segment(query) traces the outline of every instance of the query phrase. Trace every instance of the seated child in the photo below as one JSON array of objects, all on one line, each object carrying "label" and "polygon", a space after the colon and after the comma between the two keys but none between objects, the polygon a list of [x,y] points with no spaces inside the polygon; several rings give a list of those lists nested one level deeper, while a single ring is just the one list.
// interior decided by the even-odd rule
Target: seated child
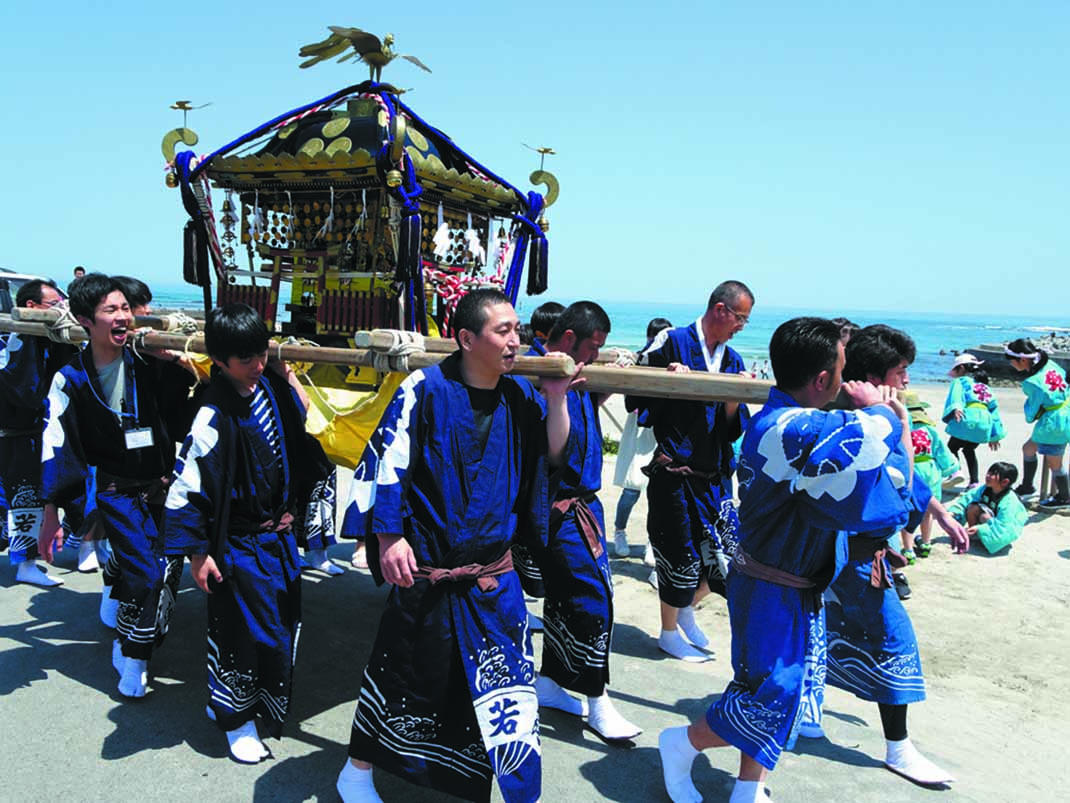
[{"label": "seated child", "polygon": [[[916,392],[906,391],[902,398],[911,416],[911,439],[913,448],[915,474],[928,488],[931,494],[937,499],[941,499],[941,489],[943,481],[957,472],[958,464],[936,430],[934,421],[930,419],[925,411],[930,405],[920,399]],[[927,558],[931,552],[931,544],[933,517],[932,513],[926,511],[920,521],[921,540],[915,544],[914,526],[909,526],[901,532],[902,554],[913,565],[916,557]]]},{"label": "seated child", "polygon": [[964,493],[950,505],[949,511],[957,520],[966,524],[968,534],[979,541],[989,553],[994,554],[1018,539],[1026,522],[1028,514],[1019,498],[1011,489],[1018,476],[1017,468],[1010,463],[996,462],[990,466],[986,474],[985,485]]}]

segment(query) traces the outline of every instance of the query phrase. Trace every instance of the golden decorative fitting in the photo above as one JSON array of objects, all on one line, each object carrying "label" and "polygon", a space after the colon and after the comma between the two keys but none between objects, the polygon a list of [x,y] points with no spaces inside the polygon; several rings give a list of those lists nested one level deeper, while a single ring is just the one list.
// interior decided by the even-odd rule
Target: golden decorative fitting
[{"label": "golden decorative fitting", "polygon": [[388,205],[384,204],[380,208],[380,217],[385,220],[390,218],[390,211]]},{"label": "golden decorative fitting", "polygon": [[223,213],[231,212],[233,208],[231,201],[228,199],[224,199],[222,206]]},{"label": "golden decorative fitting", "polygon": [[386,183],[388,187],[395,188],[401,185],[403,181],[403,178],[401,172],[397,170],[389,170],[386,175]]},{"label": "golden decorative fitting", "polygon": [[177,188],[179,185],[179,181],[177,175],[174,171],[169,171],[166,175],[165,179],[165,183],[167,187],[172,188]]},{"label": "golden decorative fitting", "polygon": [[549,231],[550,225],[548,219],[544,217],[540,217],[537,222],[540,228],[544,233]]}]

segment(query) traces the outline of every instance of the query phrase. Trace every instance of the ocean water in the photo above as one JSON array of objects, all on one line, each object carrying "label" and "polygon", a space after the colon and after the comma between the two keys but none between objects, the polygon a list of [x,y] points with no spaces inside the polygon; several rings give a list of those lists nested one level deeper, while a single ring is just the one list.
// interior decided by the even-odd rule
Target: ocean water
[{"label": "ocean water", "polygon": [[[1036,337],[1056,331],[1066,332],[1070,326],[1070,318],[1055,320],[1023,316],[980,317],[969,313],[930,313],[803,309],[765,307],[759,303],[751,314],[749,323],[730,343],[745,359],[748,366],[767,357],[768,343],[776,327],[785,320],[801,315],[844,316],[861,325],[883,323],[905,331],[914,339],[917,347],[917,358],[911,368],[911,381],[929,383],[948,382],[947,372],[954,360],[952,350],[961,350],[987,343],[1004,343],[1019,337]],[[637,302],[603,302],[613,325],[606,344],[636,350],[644,345],[647,322],[654,317],[666,317],[676,326],[693,323],[705,309],[705,296],[692,305]],[[196,287],[185,285],[165,286],[156,284],[154,304],[159,307],[201,307],[201,291]],[[533,309],[548,297],[530,298],[522,297],[517,309],[525,321]]]}]

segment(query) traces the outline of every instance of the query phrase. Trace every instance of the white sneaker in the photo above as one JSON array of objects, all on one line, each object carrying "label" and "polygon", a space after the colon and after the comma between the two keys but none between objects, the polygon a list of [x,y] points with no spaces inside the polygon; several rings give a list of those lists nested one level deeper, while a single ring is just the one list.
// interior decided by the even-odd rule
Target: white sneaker
[{"label": "white sneaker", "polygon": [[49,576],[34,560],[28,560],[18,563],[16,573],[16,582],[25,583],[42,587],[51,587],[58,586],[63,584],[63,580]]},{"label": "white sneaker", "polygon": [[622,529],[617,529],[614,534],[613,540],[614,544],[614,552],[617,557],[626,557],[630,556],[630,548],[628,544],[626,531]]}]

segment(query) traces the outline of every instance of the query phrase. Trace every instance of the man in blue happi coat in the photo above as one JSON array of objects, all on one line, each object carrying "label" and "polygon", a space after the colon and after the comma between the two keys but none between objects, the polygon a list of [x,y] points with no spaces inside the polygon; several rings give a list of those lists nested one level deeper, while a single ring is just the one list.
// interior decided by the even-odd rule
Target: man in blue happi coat
[{"label": "man in blue happi coat", "polygon": [[[606,740],[628,740],[642,732],[617,712],[606,691],[613,623],[613,587],[605,534],[604,511],[596,493],[600,490],[603,463],[601,430],[598,409],[605,398],[578,388],[568,392],[567,401],[570,425],[564,465],[555,474],[550,485],[553,498],[547,547],[531,553],[541,578],[545,597],[543,612],[543,659],[536,687],[540,704],[588,717],[588,725]],[[595,362],[610,330],[611,322],[603,307],[591,301],[579,301],[567,307],[556,320],[546,342],[547,351],[568,354],[579,366]],[[569,695],[565,689],[585,695],[583,702]]]},{"label": "man in blue happi coat", "polygon": [[42,450],[42,495],[45,513],[38,544],[42,554],[51,563],[54,544],[63,544],[57,509],[85,494],[89,466],[97,467],[96,505],[104,536],[108,538],[113,552],[104,571],[105,586],[101,607],[102,619],[114,625],[118,634],[112,650],[112,664],[120,675],[119,692],[126,697],[143,697],[146,692],[148,662],[155,647],[161,644],[167,631],[182,570],[182,559],[164,559],[158,528],[174,462],[176,441],[185,435],[176,429],[185,415],[183,404],[194,381],[192,375],[170,359],[161,359],[149,350],[127,348],[133,322],[130,306],[116,280],[94,272],[71,284],[70,310],[89,333],[89,345],[55,375],[49,392]]},{"label": "man in blue happi coat", "polygon": [[666,788],[673,802],[698,803],[702,798],[690,778],[691,763],[701,750],[733,744],[741,753],[740,772],[731,797],[732,803],[765,801],[764,782],[798,725],[803,685],[823,668],[820,613],[822,593],[847,561],[845,529],[861,531],[901,526],[908,517],[911,474],[908,413],[889,388],[878,388],[863,382],[844,383],[843,390],[859,410],[822,411],[839,393],[844,354],[839,325],[821,318],[798,318],[783,323],[773,335],[769,350],[776,384],[762,410],[751,419],[743,439],[739,467],[739,545],[726,581],[732,638],[733,680],[704,716],[688,726],[664,730],[658,741]]},{"label": "man in blue happi coat", "polygon": [[[886,745],[885,766],[917,783],[933,785],[953,782],[953,776],[920,754],[907,735],[907,705],[925,700],[924,680],[916,636],[892,577],[892,565],[905,566],[905,560],[887,543],[896,530],[881,529],[872,531],[852,531],[848,540],[849,562],[826,594],[828,683],[878,705]],[[909,367],[915,356],[914,342],[905,332],[877,323],[855,333],[847,347],[844,377],[904,391],[909,383]],[[916,525],[926,510],[951,539],[954,551],[965,552],[969,537],[919,477],[914,479],[911,524]],[[820,736],[820,687],[816,688],[817,703],[808,694],[803,735]]]},{"label": "man in blue happi coat", "polygon": [[374,765],[417,783],[476,801],[488,801],[494,776],[507,803],[538,801],[542,785],[534,661],[523,596],[509,553],[514,537],[545,549],[549,504],[549,465],[561,463],[570,429],[566,397],[572,378],[542,380],[543,399],[528,381],[507,376],[520,349],[518,318],[507,297],[495,289],[478,289],[461,299],[452,319],[459,350],[436,366],[413,373],[396,392],[353,475],[352,494],[342,532],[367,539],[369,563],[378,581],[393,584],[365,672],[354,717],[347,762],[336,785],[345,803],[379,801],[369,772]]},{"label": "man in blue happi coat", "polygon": [[[639,426],[653,427],[658,446],[650,465],[643,470],[650,478],[647,488],[648,511],[647,528],[656,561],[661,627],[658,643],[661,650],[681,660],[700,662],[710,659],[702,650],[710,641],[695,622],[693,606],[713,589],[722,594],[737,524],[731,489],[733,442],[740,436],[746,408],[736,403],[687,401],[629,396],[625,401],[628,411],[637,410]],[[726,281],[717,286],[710,295],[705,313],[689,326],[661,331],[641,357],[639,363],[678,372],[742,373],[746,366],[741,356],[726,343],[747,324],[754,302],[753,293],[742,282]]]},{"label": "man in blue happi coat", "polygon": [[301,620],[301,571],[294,526],[302,493],[331,474],[320,445],[304,431],[308,398],[289,365],[268,358],[269,331],[258,313],[246,304],[229,304],[212,310],[205,319],[205,347],[213,362],[212,377],[178,459],[166,503],[163,534],[166,555],[190,556],[192,578],[207,595],[209,716],[226,734],[232,757],[243,763],[257,763],[269,754],[258,736],[255,719],[258,715],[272,737],[278,738],[289,708],[295,655]]},{"label": "man in blue happi coat", "polygon": [[[36,562],[38,555],[38,538],[43,516],[43,504],[41,496],[41,439],[44,423],[45,401],[54,373],[70,359],[74,350],[44,337],[12,333],[0,338],[0,472],[0,481],[7,490],[9,503],[4,511],[4,529],[10,540],[9,560],[16,568],[15,581],[46,587],[61,585],[63,581],[46,573]],[[16,306],[25,309],[65,309],[65,300],[53,282],[41,279],[28,281],[20,287],[16,296]]]}]

